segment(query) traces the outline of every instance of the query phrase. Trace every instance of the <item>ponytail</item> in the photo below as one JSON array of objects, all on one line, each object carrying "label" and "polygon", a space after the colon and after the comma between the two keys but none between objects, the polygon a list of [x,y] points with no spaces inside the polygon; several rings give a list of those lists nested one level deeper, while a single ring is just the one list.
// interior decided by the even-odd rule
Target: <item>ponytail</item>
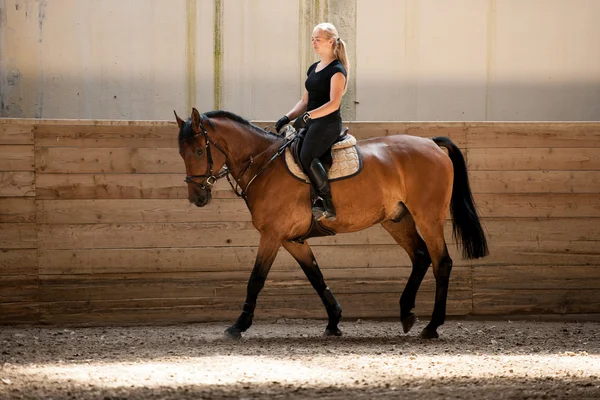
[{"label": "ponytail", "polygon": [[334,56],[341,62],[344,67],[346,71],[346,78],[344,90],[344,94],[346,93],[350,74],[350,68],[348,56],[346,48],[346,44],[341,38],[337,37],[334,43]]}]

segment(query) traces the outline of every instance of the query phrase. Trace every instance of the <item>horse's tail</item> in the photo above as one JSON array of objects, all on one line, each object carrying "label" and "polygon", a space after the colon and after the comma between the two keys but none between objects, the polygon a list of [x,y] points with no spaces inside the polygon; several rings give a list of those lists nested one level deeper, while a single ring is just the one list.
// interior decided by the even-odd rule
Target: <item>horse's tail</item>
[{"label": "horse's tail", "polygon": [[463,251],[463,257],[467,259],[474,259],[486,256],[489,253],[486,238],[477,213],[469,183],[466,163],[462,153],[458,147],[447,137],[436,137],[431,139],[439,146],[446,148],[454,167],[454,177],[453,188],[450,207],[453,220],[453,236],[457,242],[462,243]]}]

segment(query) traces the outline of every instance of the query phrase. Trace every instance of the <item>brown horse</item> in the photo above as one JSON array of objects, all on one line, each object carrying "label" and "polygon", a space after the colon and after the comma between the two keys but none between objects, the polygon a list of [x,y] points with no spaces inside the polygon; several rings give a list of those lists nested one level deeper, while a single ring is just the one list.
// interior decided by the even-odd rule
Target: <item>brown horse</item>
[{"label": "brown horse", "polygon": [[[445,322],[447,294],[452,261],[448,253],[444,236],[444,224],[449,208],[453,218],[453,234],[463,246],[463,257],[472,259],[485,256],[488,252],[486,239],[477,214],[469,185],[465,161],[461,152],[451,140],[445,137],[428,139],[406,135],[397,135],[358,141],[357,148],[363,160],[363,170],[352,178],[331,182],[331,190],[337,211],[337,221],[323,221],[324,225],[338,233],[359,231],[380,223],[409,255],[412,262],[412,271],[400,299],[400,319],[406,334],[417,320],[412,311],[418,289],[431,263],[436,281],[435,307],[430,321],[421,334],[422,338],[438,338],[437,328]],[[308,243],[290,241],[305,234],[311,225],[310,186],[294,178],[288,171],[280,154],[286,139],[251,124],[237,115],[223,111],[214,111],[201,115],[194,107],[190,119],[183,121],[175,114],[179,129],[179,151],[186,168],[189,201],[201,208],[211,201],[211,187],[217,179],[226,176],[236,193],[244,198],[251,213],[253,226],[260,232],[260,241],[256,260],[248,283],[246,300],[240,318],[224,332],[230,337],[237,338],[251,326],[257,299],[279,248],[283,246],[297,261],[325,305],[329,320],[324,335],[342,335],[337,326],[343,311],[326,284]],[[440,147],[448,149],[447,155]]]}]

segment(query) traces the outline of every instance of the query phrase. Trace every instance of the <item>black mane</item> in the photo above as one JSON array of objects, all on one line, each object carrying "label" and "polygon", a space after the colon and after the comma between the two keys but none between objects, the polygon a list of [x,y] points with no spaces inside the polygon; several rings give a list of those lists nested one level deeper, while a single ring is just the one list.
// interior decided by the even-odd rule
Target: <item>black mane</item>
[{"label": "black mane", "polygon": [[210,111],[205,113],[204,115],[209,118],[215,118],[222,117],[227,118],[244,125],[253,126],[249,121],[238,115],[231,112],[220,110],[213,110],[215,111]]},{"label": "black mane", "polygon": [[[220,110],[215,110],[201,114],[201,123],[209,126],[212,130],[216,129],[210,118],[218,118],[220,117],[229,119],[251,128],[255,131],[264,135],[279,137],[280,136],[252,124],[244,118],[231,112]],[[179,136],[179,140],[180,142],[188,140],[194,136],[194,132],[191,128],[191,118],[189,118],[180,131]]]}]

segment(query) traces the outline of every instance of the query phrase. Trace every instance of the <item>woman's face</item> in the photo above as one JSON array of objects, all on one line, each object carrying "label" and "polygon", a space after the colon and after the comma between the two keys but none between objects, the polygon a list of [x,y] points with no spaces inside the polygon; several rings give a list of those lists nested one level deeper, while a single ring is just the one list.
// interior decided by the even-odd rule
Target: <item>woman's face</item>
[{"label": "woman's face", "polygon": [[328,54],[332,52],[333,44],[333,39],[327,39],[323,31],[319,29],[313,32],[312,39],[312,45],[316,53],[320,55]]}]

